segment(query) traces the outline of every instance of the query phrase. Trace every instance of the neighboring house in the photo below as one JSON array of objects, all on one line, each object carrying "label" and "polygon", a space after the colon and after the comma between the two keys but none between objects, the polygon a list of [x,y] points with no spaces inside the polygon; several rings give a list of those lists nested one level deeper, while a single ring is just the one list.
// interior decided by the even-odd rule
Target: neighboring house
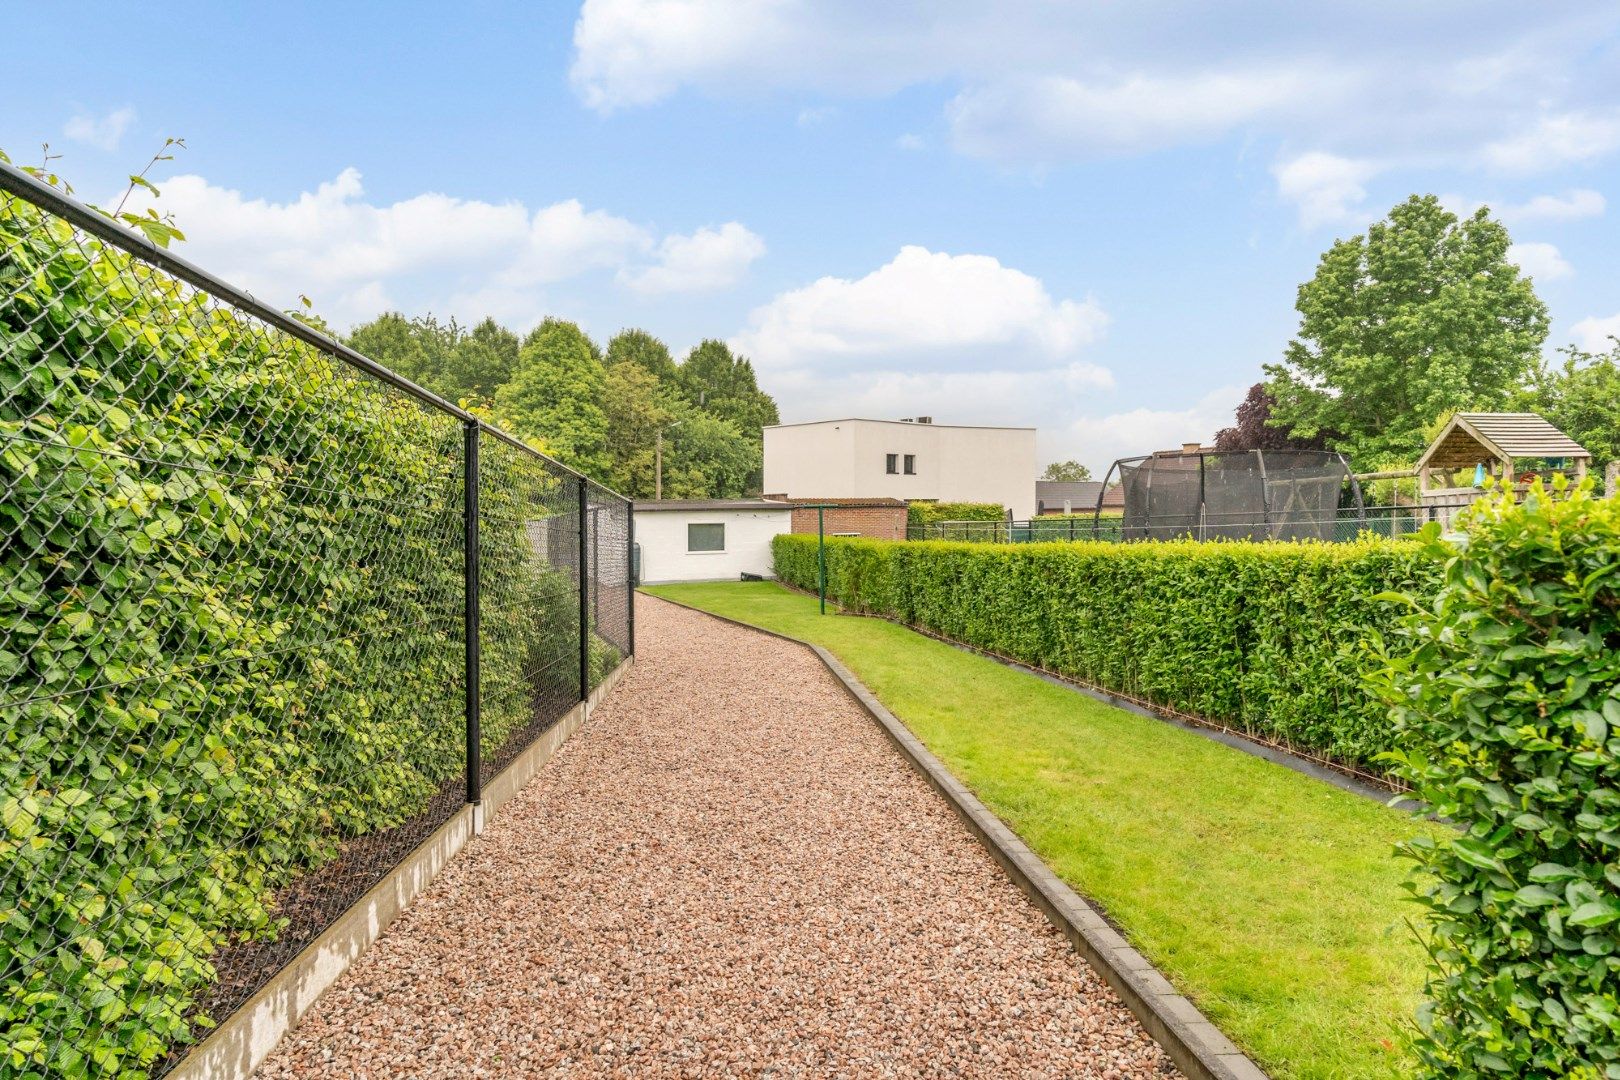
[{"label": "neighboring house", "polygon": [[812,507],[819,505],[826,507],[821,513],[824,519],[820,524],[826,535],[854,535],[878,539],[906,539],[907,502],[892,498],[789,498],[785,495],[767,493],[765,499],[786,502],[795,506],[792,518],[792,532],[815,534],[818,530],[818,511]]},{"label": "neighboring house", "polygon": [[639,501],[634,504],[634,527],[640,583],[649,584],[683,581],[738,580],[744,573],[766,577],[772,574],[771,542],[774,536],[792,531],[792,508],[782,503],[760,499]]},{"label": "neighboring house", "polygon": [[1077,481],[1073,482],[1036,480],[1037,515],[1093,513],[1097,507],[1098,497],[1104,488],[1101,481]]},{"label": "neighboring house", "polygon": [[783,492],[793,500],[890,498],[907,501],[923,500],[992,503],[1009,508],[1017,519],[1033,516],[1037,505],[1029,478],[1037,473],[1035,428],[933,424],[928,416],[910,420],[844,419],[769,426],[764,429],[764,491]]}]

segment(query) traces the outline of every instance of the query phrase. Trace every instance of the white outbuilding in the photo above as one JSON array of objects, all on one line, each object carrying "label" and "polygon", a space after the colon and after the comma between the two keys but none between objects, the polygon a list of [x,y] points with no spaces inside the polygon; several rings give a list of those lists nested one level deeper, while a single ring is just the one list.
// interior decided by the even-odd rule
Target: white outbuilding
[{"label": "white outbuilding", "polygon": [[743,574],[772,577],[771,541],[776,535],[792,532],[792,507],[785,503],[761,499],[637,501],[634,505],[634,523],[639,583],[650,584],[689,581],[739,580]]}]

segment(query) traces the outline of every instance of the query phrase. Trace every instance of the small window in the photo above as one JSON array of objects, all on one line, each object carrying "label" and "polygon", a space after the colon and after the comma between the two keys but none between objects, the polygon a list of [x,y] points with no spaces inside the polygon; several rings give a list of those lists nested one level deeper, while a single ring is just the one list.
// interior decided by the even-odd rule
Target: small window
[{"label": "small window", "polygon": [[886,474],[898,474],[898,454],[891,453],[886,455]]},{"label": "small window", "polygon": [[725,525],[721,523],[688,523],[688,552],[723,552],[725,548]]},{"label": "small window", "polygon": [[907,454],[904,457],[904,473],[907,475],[915,475],[915,455]]}]

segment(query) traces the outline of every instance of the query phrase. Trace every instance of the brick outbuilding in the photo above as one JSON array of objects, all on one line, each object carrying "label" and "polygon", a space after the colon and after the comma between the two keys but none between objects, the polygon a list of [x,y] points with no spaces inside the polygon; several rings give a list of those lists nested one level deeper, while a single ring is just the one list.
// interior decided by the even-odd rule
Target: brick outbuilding
[{"label": "brick outbuilding", "polygon": [[824,498],[790,497],[784,494],[767,494],[765,499],[789,503],[794,507],[792,514],[792,532],[814,534],[817,530],[817,510],[808,508],[818,504],[830,506],[825,512],[825,530],[828,535],[850,534],[879,539],[906,539],[907,502],[896,498]]}]

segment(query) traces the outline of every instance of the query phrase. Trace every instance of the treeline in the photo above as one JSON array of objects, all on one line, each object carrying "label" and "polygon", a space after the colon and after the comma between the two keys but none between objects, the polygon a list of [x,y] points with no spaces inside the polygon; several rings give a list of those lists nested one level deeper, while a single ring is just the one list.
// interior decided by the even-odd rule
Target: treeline
[{"label": "treeline", "polygon": [[663,432],[663,497],[668,498],[735,497],[760,494],[762,426],[780,422],[776,402],[759,388],[751,362],[718,340],[704,340],[677,363],[663,341],[638,328],[621,331],[603,349],[573,322],[549,318],[523,337],[488,317],[469,330],[455,321],[388,313],[351,331],[347,343],[380,363],[451,400],[487,407],[498,424],[541,446],[555,458],[631,498],[652,498],[656,490],[655,463],[659,433]]}]

